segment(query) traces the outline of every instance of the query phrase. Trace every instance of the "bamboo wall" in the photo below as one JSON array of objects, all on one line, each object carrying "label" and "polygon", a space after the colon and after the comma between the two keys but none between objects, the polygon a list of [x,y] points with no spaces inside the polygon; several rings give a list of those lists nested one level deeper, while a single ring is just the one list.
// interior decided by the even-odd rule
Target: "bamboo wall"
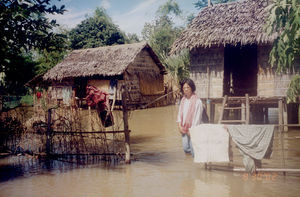
[{"label": "bamboo wall", "polygon": [[[224,47],[214,47],[205,49],[201,48],[197,49],[190,52],[190,58],[191,70],[190,77],[194,80],[196,87],[196,91],[199,97],[204,98],[219,98],[223,96],[224,63]],[[257,54],[258,70],[257,92],[257,96],[286,96],[286,92],[291,79],[294,76],[291,74],[277,74],[274,69],[271,68],[268,62],[271,45],[267,46],[258,46]],[[296,64],[300,64],[299,60]],[[298,73],[300,72],[298,69]]]},{"label": "bamboo wall", "polygon": [[147,104],[156,98],[164,94],[164,85],[163,74],[161,74],[161,71],[150,55],[146,48],[139,53],[132,64],[130,64],[125,75],[125,79],[129,94],[129,100],[133,103]]},{"label": "bamboo wall", "polygon": [[[191,70],[190,77],[194,80],[196,87],[196,92],[200,98],[219,98],[223,96],[223,89],[224,67],[224,47],[220,47],[218,48],[208,48],[204,49],[202,48],[195,50],[191,51],[190,58]],[[209,71],[208,68],[206,68],[209,67]]]},{"label": "bamboo wall", "polygon": [[271,51],[271,46],[258,46],[258,75],[258,79],[257,96],[286,96],[286,92],[291,79],[294,76],[291,74],[277,74],[274,69],[271,68],[269,62],[268,64],[270,49]]}]

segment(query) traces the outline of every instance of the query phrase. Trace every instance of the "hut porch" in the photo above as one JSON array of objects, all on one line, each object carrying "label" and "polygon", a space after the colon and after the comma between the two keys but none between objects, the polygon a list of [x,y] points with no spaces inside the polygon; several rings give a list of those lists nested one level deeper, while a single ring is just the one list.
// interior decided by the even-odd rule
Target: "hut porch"
[{"label": "hut porch", "polygon": [[[287,104],[286,97],[280,96],[267,97],[255,96],[249,96],[249,110],[248,115],[242,113],[247,113],[245,106],[244,112],[241,107],[242,105],[246,106],[246,102],[247,96],[236,96],[234,97],[227,97],[227,101],[225,104],[226,107],[230,107],[235,108],[227,111],[223,113],[223,120],[234,120],[241,119],[248,116],[249,120],[248,124],[274,124],[285,131],[287,131],[289,127],[300,127],[299,119],[300,119],[297,109],[299,109],[299,99],[297,103]],[[222,111],[224,111],[222,104],[225,98],[202,98],[202,100],[206,105],[210,123],[218,122],[220,118]],[[272,117],[273,121],[270,121],[269,110],[274,108],[278,110],[276,114],[272,113],[277,117]],[[241,109],[240,111],[237,109]]]}]

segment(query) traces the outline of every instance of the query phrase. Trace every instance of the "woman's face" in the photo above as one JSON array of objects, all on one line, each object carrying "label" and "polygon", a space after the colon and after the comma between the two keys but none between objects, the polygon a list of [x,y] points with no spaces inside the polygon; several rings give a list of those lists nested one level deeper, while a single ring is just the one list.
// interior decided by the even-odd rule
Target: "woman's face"
[{"label": "woman's face", "polygon": [[183,92],[185,97],[190,98],[193,92],[192,93],[192,89],[186,82],[183,86]]}]

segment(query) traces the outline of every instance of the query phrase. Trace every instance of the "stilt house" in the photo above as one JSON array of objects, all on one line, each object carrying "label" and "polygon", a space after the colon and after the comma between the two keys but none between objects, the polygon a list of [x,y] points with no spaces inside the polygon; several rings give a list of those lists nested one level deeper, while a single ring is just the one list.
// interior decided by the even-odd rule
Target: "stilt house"
[{"label": "stilt house", "polygon": [[71,98],[77,97],[79,100],[85,98],[86,88],[87,85],[92,85],[101,90],[108,92],[111,97],[116,96],[117,100],[121,100],[121,87],[125,84],[129,94],[129,104],[138,105],[145,104],[164,94],[164,74],[166,74],[166,70],[159,60],[157,56],[147,43],[143,42],[142,43],[128,44],[102,47],[76,50],[73,51],[60,63],[47,72],[43,77],[43,79],[51,82],[50,90],[48,90],[49,98],[61,100],[65,104],[70,104]]},{"label": "stilt house", "polygon": [[[190,52],[190,76],[195,82],[198,96],[204,99],[214,99],[221,98],[225,95],[232,96],[244,96],[248,94],[253,97],[285,97],[288,86],[293,75],[300,71],[297,70],[289,74],[279,74],[275,72],[276,68],[272,68],[268,61],[270,52],[272,45],[278,34],[274,34],[269,37],[264,30],[268,13],[266,9],[268,5],[268,1],[262,0],[242,0],[228,3],[209,6],[201,10],[188,27],[174,43],[172,47],[171,53],[175,53],[188,48]],[[295,68],[299,68],[299,59],[295,61]]]}]

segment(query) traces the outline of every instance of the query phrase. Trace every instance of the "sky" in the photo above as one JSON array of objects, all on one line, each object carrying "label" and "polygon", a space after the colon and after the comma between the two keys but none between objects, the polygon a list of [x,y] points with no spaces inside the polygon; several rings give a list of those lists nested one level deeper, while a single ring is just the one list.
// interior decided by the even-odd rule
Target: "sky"
[{"label": "sky", "polygon": [[[57,22],[68,29],[73,28],[86,18],[93,15],[93,13],[97,7],[101,7],[105,8],[108,14],[112,19],[115,24],[118,25],[121,30],[127,33],[135,33],[140,36],[145,23],[154,21],[155,17],[155,13],[160,5],[164,4],[168,0],[63,0],[59,1],[55,0],[53,2],[56,6],[65,5],[66,12],[62,15],[49,15],[48,17],[51,19],[56,19]],[[195,8],[194,3],[198,0],[176,0],[183,13],[185,17],[193,12],[196,16],[199,11]],[[182,19],[178,19],[174,21],[176,25],[181,26],[185,24]]]}]

